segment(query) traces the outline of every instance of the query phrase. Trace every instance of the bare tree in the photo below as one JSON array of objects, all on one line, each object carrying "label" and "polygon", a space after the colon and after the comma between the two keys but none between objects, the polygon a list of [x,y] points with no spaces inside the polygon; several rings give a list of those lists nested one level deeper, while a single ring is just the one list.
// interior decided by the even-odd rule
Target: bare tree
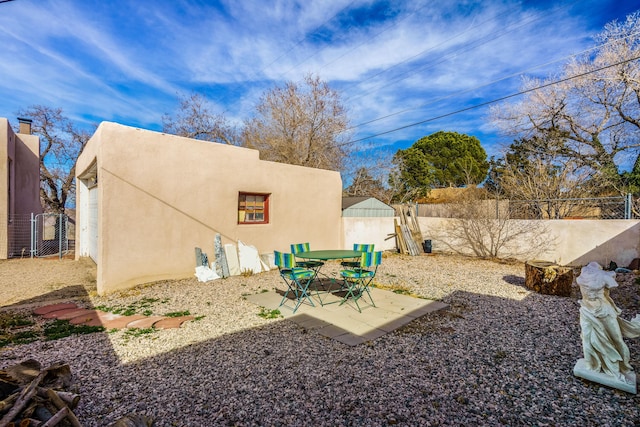
[{"label": "bare tree", "polygon": [[383,202],[389,204],[393,195],[392,191],[388,184],[388,177],[392,169],[392,153],[374,149],[365,145],[358,147],[358,153],[346,158],[344,163],[343,180],[350,182],[349,186],[343,191],[346,196],[365,196],[374,197]]},{"label": "bare tree", "polygon": [[32,120],[32,132],[40,137],[40,194],[43,207],[46,211],[54,213],[64,213],[68,203],[75,198],[75,169],[77,159],[90,137],[92,132],[77,129],[63,113],[62,108],[53,108],[40,105],[36,105],[20,111],[18,115]]},{"label": "bare tree", "polygon": [[388,188],[386,188],[381,180],[372,176],[372,171],[366,167],[362,167],[357,170],[350,186],[345,189],[344,194],[347,196],[360,196],[373,197],[386,203],[390,203],[390,192]]},{"label": "bare tree", "polygon": [[564,140],[560,135],[551,138],[551,132],[543,138],[536,137],[514,141],[502,159],[493,160],[494,170],[490,177],[497,196],[511,200],[511,218],[559,218],[576,214],[573,210],[577,204],[577,199],[594,196],[602,184],[597,173],[590,167],[585,166],[575,159],[564,154]]},{"label": "bare tree", "polygon": [[[508,164],[501,178],[501,186],[507,198],[511,199],[512,209],[511,217],[520,217],[542,219],[558,219],[575,214],[575,210],[578,205],[578,200],[585,197],[589,197],[593,194],[592,189],[594,182],[591,171],[576,164],[574,160],[569,160],[560,165],[548,163],[539,158],[536,158],[527,163],[523,168],[518,168]],[[525,206],[534,212],[522,212],[523,216],[518,215],[518,206]],[[521,205],[517,203],[521,200],[526,202]]]},{"label": "bare tree", "polygon": [[550,240],[548,229],[543,221],[521,220],[509,219],[509,215],[502,215],[496,210],[495,200],[491,199],[487,191],[480,188],[474,188],[462,193],[450,206],[452,218],[443,220],[442,225],[431,229],[430,233],[433,239],[453,251],[457,253],[485,258],[524,258],[535,257],[545,249],[556,244]]},{"label": "bare tree", "polygon": [[[571,63],[569,67],[574,74],[585,73],[597,69],[602,69],[593,75],[586,73],[581,82],[584,88],[591,96],[592,102],[602,103],[606,104],[608,108],[616,113],[619,119],[636,131],[640,130],[640,66],[637,62],[640,58],[640,10],[631,14],[622,22],[614,21],[606,25],[603,32],[597,35],[598,48],[597,53],[592,62],[587,57],[583,57]],[[595,85],[603,86],[600,91],[592,91]],[[602,97],[599,93],[604,90],[611,96]]]},{"label": "bare tree", "polygon": [[228,122],[223,114],[216,114],[212,112],[213,107],[209,101],[201,94],[193,93],[188,96],[180,96],[179,106],[174,116],[167,114],[163,115],[162,119],[163,127],[163,132],[200,140],[220,143],[237,145],[237,132]]},{"label": "bare tree", "polygon": [[640,13],[635,12],[622,25],[615,22],[608,24],[597,39],[598,43],[595,50],[566,64],[562,74],[545,80],[528,79],[524,81],[523,90],[529,91],[519,103],[503,105],[493,109],[494,122],[512,137],[552,139],[562,134],[562,154],[580,166],[593,169],[610,188],[626,193],[619,171],[620,164],[635,155],[640,145],[640,34]]},{"label": "bare tree", "polygon": [[262,159],[279,162],[331,170],[342,170],[344,159],[347,154],[346,144],[347,138],[345,134],[348,124],[347,114],[338,92],[330,88],[327,83],[309,74],[301,85],[289,81],[282,87],[276,87],[266,92],[261,98],[256,108],[256,116],[246,122],[242,135],[243,146],[258,149]]}]

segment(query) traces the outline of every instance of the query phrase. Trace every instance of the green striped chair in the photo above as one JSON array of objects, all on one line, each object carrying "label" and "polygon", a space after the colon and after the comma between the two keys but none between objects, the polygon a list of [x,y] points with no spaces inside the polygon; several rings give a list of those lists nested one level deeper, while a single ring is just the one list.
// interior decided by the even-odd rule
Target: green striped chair
[{"label": "green striped chair", "polygon": [[370,293],[369,288],[377,272],[378,267],[381,263],[382,259],[382,251],[377,252],[364,252],[362,253],[359,267],[341,270],[340,274],[344,280],[346,292],[340,304],[341,305],[351,298],[354,301],[359,312],[361,311],[358,301],[366,292],[372,304],[375,308],[375,304]]},{"label": "green striped chair", "polygon": [[280,275],[288,287],[279,306],[282,307],[289,298],[289,295],[294,295],[296,302],[292,313],[295,313],[304,300],[308,300],[309,304],[313,307],[315,306],[309,294],[309,284],[315,276],[315,271],[299,267],[296,264],[295,258],[293,254],[274,251],[275,264],[278,268]]},{"label": "green striped chair", "polygon": [[[314,270],[316,273],[325,263],[321,261],[309,260],[305,260],[303,261],[296,261],[297,266]],[[310,244],[308,243],[291,244],[291,252],[294,256],[299,253],[306,252],[310,251]]]},{"label": "green striped chair", "polygon": [[[354,244],[353,246],[353,250],[355,251],[366,252],[373,252],[374,250],[374,244]],[[341,262],[341,266],[349,268],[356,268],[360,267],[360,262],[359,260],[357,261],[343,261]]]}]

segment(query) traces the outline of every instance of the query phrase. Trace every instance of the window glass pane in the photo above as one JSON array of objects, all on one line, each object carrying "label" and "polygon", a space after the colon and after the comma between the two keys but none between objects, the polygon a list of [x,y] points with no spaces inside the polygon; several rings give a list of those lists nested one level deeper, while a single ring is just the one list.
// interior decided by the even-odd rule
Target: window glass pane
[{"label": "window glass pane", "polygon": [[238,195],[238,223],[249,223],[253,222],[258,223],[263,223],[268,222],[269,215],[268,214],[268,195],[250,194],[245,193]]}]

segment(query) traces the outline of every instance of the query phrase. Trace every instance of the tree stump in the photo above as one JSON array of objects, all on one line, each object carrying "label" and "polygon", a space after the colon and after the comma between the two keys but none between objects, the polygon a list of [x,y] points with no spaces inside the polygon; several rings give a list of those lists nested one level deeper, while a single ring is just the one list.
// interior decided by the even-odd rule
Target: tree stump
[{"label": "tree stump", "polygon": [[569,267],[560,266],[548,261],[544,261],[535,260],[525,262],[525,286],[529,289],[542,294],[562,296],[571,296],[571,286],[573,282],[573,269]]}]

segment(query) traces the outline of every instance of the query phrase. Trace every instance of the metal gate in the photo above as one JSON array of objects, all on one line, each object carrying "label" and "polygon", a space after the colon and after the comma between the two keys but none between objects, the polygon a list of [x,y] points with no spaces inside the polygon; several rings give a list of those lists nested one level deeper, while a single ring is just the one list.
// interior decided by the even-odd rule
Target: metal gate
[{"label": "metal gate", "polygon": [[74,243],[75,229],[74,224],[71,223],[68,216],[64,214],[40,214],[32,216],[31,227],[31,257],[37,257],[58,256],[61,258],[72,250],[70,242]]}]

